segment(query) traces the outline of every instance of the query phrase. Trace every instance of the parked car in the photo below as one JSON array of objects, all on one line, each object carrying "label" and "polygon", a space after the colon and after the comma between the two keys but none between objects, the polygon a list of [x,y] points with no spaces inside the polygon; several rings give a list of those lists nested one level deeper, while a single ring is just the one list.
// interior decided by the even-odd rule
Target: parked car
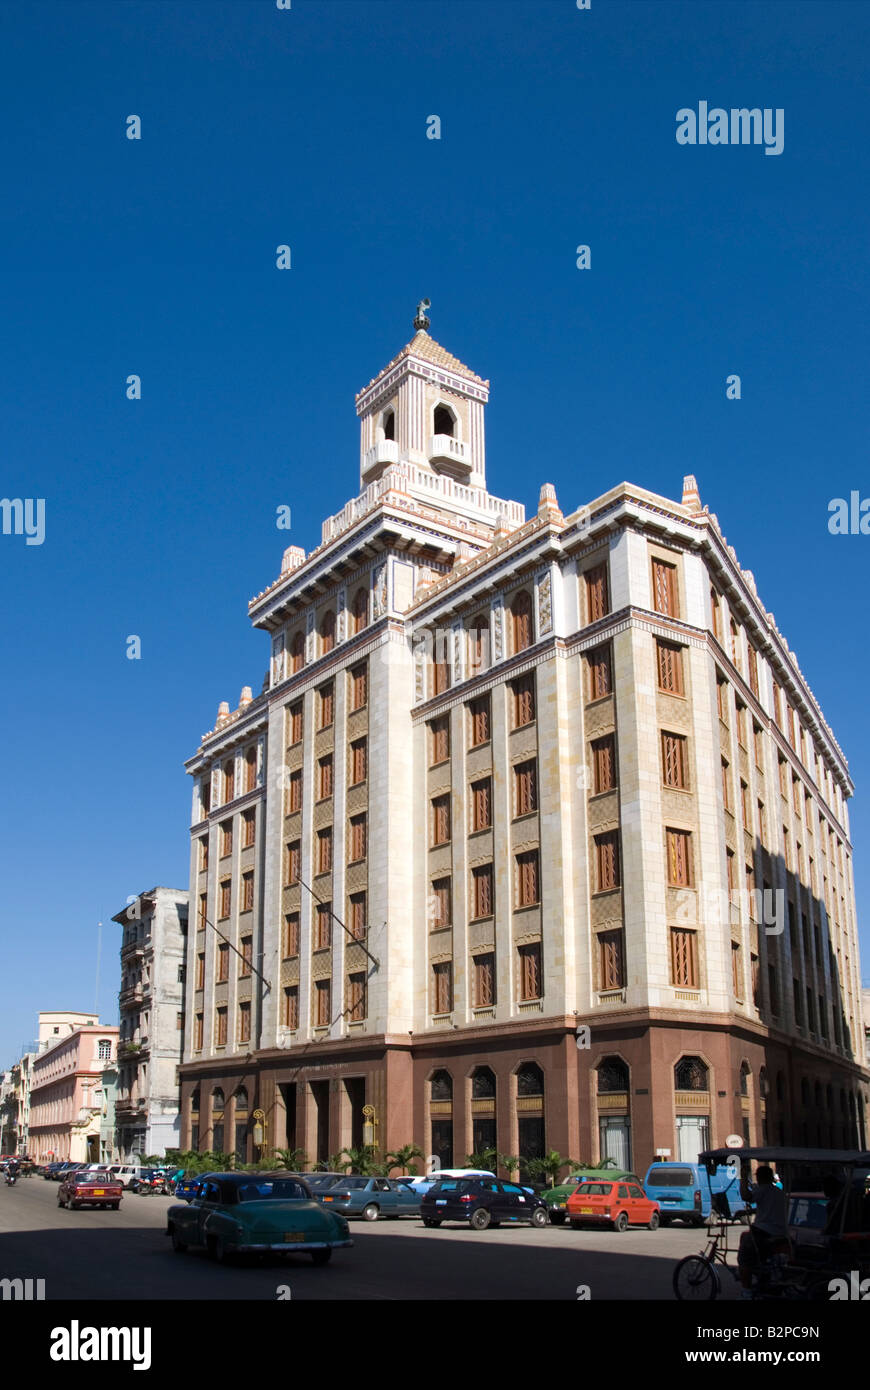
[{"label": "parked car", "polygon": [[381,1177],[349,1176],[330,1186],[313,1190],[316,1197],[323,1205],[346,1216],[360,1216],[369,1221],[375,1221],[382,1217],[420,1216],[421,1196],[406,1180]]},{"label": "parked car", "polygon": [[43,1178],[48,1181],[53,1180],[57,1171],[65,1165],[59,1161],[54,1161],[44,1165],[42,1172]]},{"label": "parked car", "polygon": [[621,1180],[641,1185],[641,1179],[634,1174],[614,1167],[598,1168],[589,1167],[571,1174],[561,1183],[546,1189],[541,1194],[548,1207],[551,1223],[560,1225],[567,1221],[567,1204],[570,1197],[576,1190],[578,1184],[590,1180]]},{"label": "parked car", "polygon": [[82,1206],[94,1206],[118,1210],[122,1199],[123,1190],[120,1184],[109,1175],[81,1171],[70,1174],[62,1181],[58,1191],[58,1206],[75,1210]]},{"label": "parked car", "polygon": [[567,1213],[572,1229],[580,1229],[586,1223],[612,1225],[618,1232],[623,1232],[631,1225],[643,1225],[654,1231],[661,1225],[658,1202],[649,1199],[638,1182],[597,1180],[579,1183],[568,1200]]},{"label": "parked car", "polygon": [[705,1166],[698,1163],[669,1161],[652,1163],[648,1170],[643,1184],[646,1195],[659,1203],[662,1224],[666,1225],[677,1219],[700,1226],[707,1222],[714,1207],[714,1196],[721,1193],[721,1199],[715,1205],[725,1208],[732,1219],[738,1219],[747,1207],[740,1193],[739,1180],[727,1165],[719,1165],[713,1175],[709,1175]]},{"label": "parked car", "polygon": [[434,1184],[443,1179],[466,1177],[482,1177],[495,1178],[496,1174],[490,1170],[455,1168],[436,1170],[428,1175],[410,1178],[405,1180],[411,1182],[422,1195],[429,1191]]},{"label": "parked car", "polygon": [[265,1173],[214,1173],[201,1181],[191,1202],[170,1207],[167,1214],[167,1231],[175,1251],[183,1252],[190,1246],[205,1246],[209,1254],[219,1262],[234,1254],[277,1252],[287,1254],[307,1251],[316,1265],[328,1263],[333,1249],[353,1246],[346,1218],[327,1209],[315,1199],[306,1181],[285,1172]]},{"label": "parked car", "polygon": [[128,1188],[131,1184],[134,1178],[138,1177],[143,1170],[140,1164],[115,1164],[111,1165],[111,1170],[116,1179],[121,1182],[123,1187]]},{"label": "parked car", "polygon": [[428,1227],[438,1227],[445,1221],[460,1221],[478,1231],[505,1223],[527,1222],[538,1227],[546,1226],[549,1220],[547,1206],[543,1200],[518,1184],[506,1182],[490,1177],[466,1177],[442,1178],[424,1194],[421,1204],[422,1223]]},{"label": "parked car", "polygon": [[52,1173],[53,1180],[60,1182],[65,1178],[72,1173],[80,1170],[84,1165],[80,1163],[74,1163],[67,1161],[60,1164],[58,1168]]},{"label": "parked car", "polygon": [[192,1174],[179,1180],[175,1185],[174,1194],[177,1199],[187,1202],[193,1198],[200,1183],[214,1176],[213,1172],[203,1174]]}]

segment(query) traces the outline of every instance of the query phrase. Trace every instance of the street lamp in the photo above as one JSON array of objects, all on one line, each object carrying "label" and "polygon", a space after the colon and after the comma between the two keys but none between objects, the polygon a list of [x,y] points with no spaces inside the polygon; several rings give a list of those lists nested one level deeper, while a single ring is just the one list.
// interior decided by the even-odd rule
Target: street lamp
[{"label": "street lamp", "polygon": [[265,1147],[265,1140],[267,1124],[266,1116],[264,1110],[258,1108],[253,1111],[252,1117],[253,1121],[252,1137],[254,1145],[260,1150],[259,1157],[262,1157],[263,1148]]}]

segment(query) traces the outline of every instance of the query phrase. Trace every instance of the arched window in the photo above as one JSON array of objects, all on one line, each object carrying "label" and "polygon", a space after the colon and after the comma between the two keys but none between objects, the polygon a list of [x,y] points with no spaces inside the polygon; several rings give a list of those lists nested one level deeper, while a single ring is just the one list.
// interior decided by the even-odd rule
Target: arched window
[{"label": "arched window", "polygon": [[709,1073],[706,1065],[698,1056],[685,1056],[676,1064],[674,1073],[675,1089],[679,1091],[709,1091]]},{"label": "arched window", "polygon": [[235,1105],[236,1115],[246,1114],[249,1106],[248,1093],[246,1087],[240,1087],[235,1094]]},{"label": "arched window", "polygon": [[825,1097],[826,1103],[826,1107],[829,1111],[833,1109],[833,1088],[829,1083],[826,1087]]},{"label": "arched window", "polygon": [[395,413],[391,408],[384,412],[382,419],[383,439],[392,441],[395,440]]},{"label": "arched window", "polygon": [[453,1095],[453,1082],[450,1073],[445,1070],[439,1070],[434,1073],[430,1082],[430,1099],[434,1102],[452,1101]]},{"label": "arched window", "polygon": [[532,603],[530,593],[526,590],[521,590],[514,598],[511,607],[513,642],[513,648],[514,654],[532,646]]},{"label": "arched window", "polygon": [[225,1101],[224,1093],[221,1087],[216,1087],[212,1093],[212,1109],[213,1115],[219,1115],[223,1113]]},{"label": "arched window", "polygon": [[749,1084],[750,1069],[747,1063],[743,1062],[740,1068],[740,1095],[746,1098],[749,1094]]},{"label": "arched window", "polygon": [[767,1097],[769,1094],[769,1083],[767,1071],[766,1067],[761,1067],[759,1073],[759,1089],[761,1097]]},{"label": "arched window", "polygon": [[801,1101],[802,1107],[807,1108],[809,1105],[809,1084],[807,1078],[805,1077],[801,1079],[800,1087]]},{"label": "arched window", "polygon": [[494,1099],[496,1095],[496,1082],[495,1075],[489,1067],[481,1066],[474,1071],[472,1078],[472,1100],[483,1100]]},{"label": "arched window", "polygon": [[299,629],[292,637],[290,648],[290,669],[292,674],[299,672],[304,666],[305,642],[304,633]]},{"label": "arched window", "polygon": [[364,630],[368,622],[368,607],[369,597],[367,588],[359,588],[354,596],[352,614],[352,623],[353,633],[356,634]]},{"label": "arched window", "polygon": [[629,1091],[629,1069],[623,1060],[617,1057],[607,1057],[602,1060],[597,1069],[598,1080],[597,1085],[598,1094],[625,1093]]},{"label": "arched window", "polygon": [[200,1089],[197,1087],[190,1096],[190,1109],[192,1114],[198,1114],[200,1109]]},{"label": "arched window", "polygon": [[335,642],[335,634],[336,622],[334,610],[330,609],[323,616],[320,627],[321,645],[321,654],[324,655],[330,652],[334,648]]},{"label": "arched window", "polygon": [[778,1102],[782,1102],[784,1099],[784,1075],[782,1071],[778,1071],[776,1078],[776,1097]]},{"label": "arched window", "polygon": [[445,435],[453,437],[455,430],[455,418],[452,411],[444,405],[440,405],[435,408],[433,418],[433,433],[437,435]]},{"label": "arched window", "polygon": [[542,1069],[535,1063],[526,1063],[521,1066],[517,1073],[517,1095],[527,1097],[534,1096],[539,1097],[544,1095],[544,1079]]}]

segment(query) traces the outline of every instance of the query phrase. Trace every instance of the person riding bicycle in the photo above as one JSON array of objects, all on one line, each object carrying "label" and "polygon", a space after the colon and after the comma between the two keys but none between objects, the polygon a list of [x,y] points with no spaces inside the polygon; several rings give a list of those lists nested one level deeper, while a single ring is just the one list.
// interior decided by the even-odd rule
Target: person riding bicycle
[{"label": "person riding bicycle", "polygon": [[788,1239],[786,1196],[783,1189],[775,1186],[773,1169],[765,1164],[757,1168],[754,1185],[749,1182],[746,1174],[741,1179],[741,1194],[744,1200],[755,1203],[755,1218],[749,1229],[741,1236],[737,1259],[744,1299],[751,1297],[752,1277],[763,1262],[778,1251]]}]

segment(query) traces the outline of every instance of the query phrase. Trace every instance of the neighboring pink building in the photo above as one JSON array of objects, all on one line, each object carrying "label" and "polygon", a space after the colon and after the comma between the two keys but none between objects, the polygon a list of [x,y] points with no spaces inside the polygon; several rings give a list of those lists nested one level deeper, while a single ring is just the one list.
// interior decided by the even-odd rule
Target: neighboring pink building
[{"label": "neighboring pink building", "polygon": [[103,1070],[115,1066],[119,1028],[96,1024],[79,1028],[61,1038],[35,1057],[31,1071],[29,1152],[37,1161],[66,1160],[79,1162],[100,1161],[100,1124],[103,1106]]}]

